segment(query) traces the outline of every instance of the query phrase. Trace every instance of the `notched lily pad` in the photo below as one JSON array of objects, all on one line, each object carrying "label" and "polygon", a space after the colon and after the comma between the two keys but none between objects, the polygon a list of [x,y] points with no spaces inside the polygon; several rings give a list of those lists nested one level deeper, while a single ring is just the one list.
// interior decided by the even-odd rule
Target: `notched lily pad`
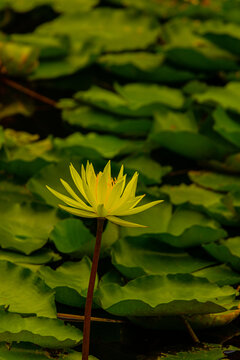
[{"label": "notched lily pad", "polygon": [[0,243],[2,248],[7,249],[16,250],[27,255],[43,247],[47,243],[49,234],[58,220],[56,213],[56,209],[51,209],[44,206],[35,205],[30,203],[23,204],[7,202],[0,202],[0,209],[2,209],[2,216],[1,214],[2,221],[0,225]]},{"label": "notched lily pad", "polygon": [[234,237],[226,240],[222,240],[217,243],[214,243],[203,245],[204,249],[211,255],[218,260],[226,263],[231,267],[237,271],[240,271],[240,237]]},{"label": "notched lily pad", "polygon": [[56,317],[56,312],[54,300],[54,292],[34,273],[30,270],[6,261],[0,261],[0,280],[1,284],[0,305],[8,306],[8,311],[23,314],[34,314],[45,317],[54,318]]},{"label": "notched lily pad", "polygon": [[113,265],[124,275],[129,279],[133,279],[143,275],[157,274],[161,275],[166,274],[189,273],[199,270],[207,266],[214,264],[215,262],[191,256],[186,252],[172,247],[160,242],[156,239],[151,237],[151,235],[142,235],[144,236],[121,238],[113,245],[111,254]]},{"label": "notched lily pad", "polygon": [[[85,298],[86,298],[90,274],[91,268],[91,262],[89,258],[85,257],[81,261],[77,262],[66,262],[55,270],[45,266],[40,269],[39,273],[49,287],[55,290],[56,300],[61,303],[72,306],[79,307],[83,307],[85,303]],[[96,280],[96,287],[99,280]]]},{"label": "notched lily pad", "polygon": [[203,314],[219,312],[228,310],[228,304],[234,300],[235,296],[235,290],[229,286],[220,287],[215,284],[211,283],[206,279],[195,277],[189,274],[181,274],[173,275],[146,275],[130,281],[126,285],[122,286],[115,282],[106,282],[100,283],[99,289],[97,294],[99,303],[104,310],[114,315],[127,316],[140,316],[181,315]]},{"label": "notched lily pad", "polygon": [[82,341],[82,331],[57,319],[52,319],[32,317],[23,317],[17,314],[12,314],[4,311],[0,311],[0,319],[1,323],[0,336],[0,341],[13,342],[30,342],[48,348],[58,348],[62,349],[76,346]]}]

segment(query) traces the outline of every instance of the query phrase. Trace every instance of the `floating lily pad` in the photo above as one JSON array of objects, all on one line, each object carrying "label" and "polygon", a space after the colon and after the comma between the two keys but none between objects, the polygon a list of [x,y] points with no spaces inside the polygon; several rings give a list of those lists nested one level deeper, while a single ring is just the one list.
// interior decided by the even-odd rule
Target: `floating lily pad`
[{"label": "floating lily pad", "polygon": [[227,206],[227,202],[228,198],[224,195],[199,187],[194,184],[189,185],[181,184],[182,185],[174,186],[164,185],[161,189],[162,192],[166,194],[170,197],[172,203],[176,205],[185,204],[189,204],[190,208],[202,211],[224,224],[229,224],[233,225],[238,223],[239,219],[234,210]]},{"label": "floating lily pad", "polygon": [[[191,273],[195,276],[207,278],[210,282],[214,282],[220,286],[227,285],[235,285],[240,283],[240,274],[231,270],[231,268],[224,264],[220,265],[212,266],[202,269],[193,272]],[[206,245],[206,249],[207,251],[207,247]]]},{"label": "floating lily pad", "polygon": [[[75,257],[81,257],[85,255],[92,256],[94,251],[95,243],[95,235],[92,234],[80,219],[65,219],[57,223],[50,235],[50,240],[52,240],[57,248],[60,252],[65,253],[71,254]],[[109,221],[103,233],[102,238],[101,251],[100,256],[104,256],[105,253],[116,240],[118,236],[119,231],[118,226],[110,222]]]},{"label": "floating lily pad", "polygon": [[43,140],[39,140],[39,135],[33,135],[25,132],[17,131],[10,129],[6,129],[4,133],[5,140],[4,143],[4,147],[5,151],[0,158],[0,161],[2,168],[6,169],[8,172],[16,174],[22,178],[27,178],[35,173],[47,164],[58,161],[57,155],[52,152],[53,147],[50,138],[47,138]]},{"label": "floating lily pad", "polygon": [[76,132],[64,139],[56,138],[52,141],[56,150],[65,155],[65,157],[76,156],[78,155],[88,157],[97,157],[101,156],[105,158],[110,159],[118,155],[127,154],[135,151],[142,146],[142,141],[136,141],[132,142],[128,140],[118,138],[113,136],[107,135],[100,135],[96,133],[89,133],[85,135]]},{"label": "floating lily pad", "polygon": [[[83,307],[86,299],[89,280],[91,269],[91,262],[89,258],[85,257],[81,261],[77,262],[66,262],[55,270],[45,266],[40,269],[39,273],[49,287],[55,290],[56,295],[56,301],[68,305],[78,307]],[[98,280],[96,280],[95,286],[97,286]]]},{"label": "floating lily pad", "polygon": [[21,317],[20,315],[8,313],[1,310],[0,315],[1,324],[0,335],[0,341],[13,342],[11,341],[19,342],[21,341],[26,342],[30,342],[44,347],[53,348],[67,348],[76,346],[82,339],[82,332],[78,329],[57,319],[52,319],[32,317]]},{"label": "floating lily pad", "polygon": [[56,312],[54,300],[54,292],[34,273],[30,270],[6,261],[0,261],[0,276],[1,286],[0,305],[8,306],[8,311],[11,312],[26,314],[34,314],[45,317],[54,318],[56,317]]},{"label": "floating lily pad", "polygon": [[129,282],[124,287],[115,282],[104,283],[99,287],[98,294],[98,300],[102,308],[111,314],[123,316],[153,316],[166,315],[200,314],[220,312],[227,310],[226,304],[234,300],[235,294],[235,290],[229,286],[219,287],[215,284],[211,283],[206,279],[195,277],[189,274],[179,274],[175,275],[149,275],[143,276]]},{"label": "floating lily pad", "polygon": [[134,171],[138,171],[140,175],[140,181],[145,183],[147,185],[151,185],[159,183],[162,181],[162,177],[164,176],[172,170],[172,166],[162,166],[151,158],[144,155],[139,155],[141,156],[131,156],[127,158],[125,158],[123,163],[129,174],[130,174],[130,170],[133,174]]},{"label": "floating lily pad", "polygon": [[[19,344],[15,344],[8,348],[4,342],[0,346],[0,356],[5,360],[24,360],[28,359],[35,360],[49,360],[49,356],[55,356],[53,351],[52,355],[50,350],[46,351],[46,349],[42,349],[38,347],[29,344],[23,343]],[[79,360],[81,353],[77,352],[73,350],[67,350],[62,351],[64,352],[58,351],[58,360]],[[97,360],[94,356],[89,356],[89,360]]]},{"label": "floating lily pad", "polygon": [[240,180],[239,176],[236,176],[228,174],[219,173],[208,171],[190,171],[188,174],[191,180],[197,184],[208,189],[212,189],[213,190],[226,192],[231,191],[240,191]]},{"label": "floating lily pad", "polygon": [[39,249],[45,245],[48,240],[48,237],[51,231],[58,220],[55,209],[47,208],[43,206],[39,206],[29,203],[24,204],[5,202],[6,203],[1,202],[0,207],[2,210],[0,229],[0,243],[2,248],[7,249],[13,249],[28,255],[34,251]]},{"label": "floating lily pad", "polygon": [[79,11],[77,12],[83,11],[83,12],[88,10],[98,3],[98,0],[71,0],[67,3],[61,0],[33,0],[30,2],[26,0],[24,0],[20,2],[13,2],[10,0],[3,0],[0,5],[0,9],[10,8],[15,10],[17,12],[27,12],[32,10],[37,7],[41,6],[46,5],[52,6],[55,11],[58,12],[73,12]]},{"label": "floating lily pad", "polygon": [[15,202],[29,202],[33,201],[33,197],[29,191],[25,186],[17,184],[17,183],[5,180],[4,182],[4,180],[0,182],[0,202],[8,201]]},{"label": "floating lily pad", "polygon": [[240,241],[240,237],[234,237],[226,240],[222,240],[218,243],[214,243],[203,245],[204,249],[211,255],[218,260],[226,263],[234,269],[238,271],[240,271],[240,246],[239,248]]},{"label": "floating lily pad", "polygon": [[223,137],[232,143],[239,148],[240,146],[240,126],[238,122],[230,117],[221,107],[219,107],[213,112],[214,124],[214,130],[216,131]]},{"label": "floating lily pad", "polygon": [[181,250],[166,245],[160,242],[148,235],[143,236],[122,238],[113,245],[111,254],[112,256],[112,263],[119,271],[129,279],[133,279],[143,275],[159,274],[160,275],[166,274],[187,273],[198,270],[207,266],[214,264],[215,262],[191,256],[187,253]]},{"label": "floating lily pad", "polygon": [[4,41],[0,41],[0,46],[1,68],[1,72],[11,76],[23,76],[28,74],[32,72],[38,65],[38,53],[37,49],[30,46],[20,44],[13,42]]},{"label": "floating lily pad", "polygon": [[201,94],[196,94],[193,96],[196,101],[201,104],[208,104],[219,105],[223,108],[227,110],[229,110],[227,109],[240,113],[239,93],[240,89],[240,83],[238,82],[230,82],[224,87],[209,86],[205,92]]},{"label": "floating lily pad", "polygon": [[213,43],[197,33],[198,29],[201,29],[202,21],[192,21],[191,19],[183,18],[176,18],[167,22],[163,28],[162,36],[165,42],[164,48],[166,52],[166,56],[170,61],[178,66],[182,66],[191,70],[217,71],[218,70],[237,70],[236,57],[229,52],[216,46]]},{"label": "floating lily pad", "polygon": [[61,256],[53,251],[49,249],[42,249],[36,252],[35,252],[30,255],[25,255],[18,253],[10,251],[6,251],[0,250],[0,260],[3,260],[12,262],[19,265],[24,264],[40,265],[43,264],[53,261],[57,261],[61,259]]},{"label": "floating lily pad", "polygon": [[133,221],[149,226],[146,228],[141,229],[135,228],[120,228],[120,237],[133,236],[137,236],[145,234],[149,234],[158,241],[164,242],[172,246],[180,248],[193,247],[201,244],[215,241],[224,237],[227,235],[226,231],[222,229],[216,221],[196,211],[184,209],[185,208],[177,208],[172,215],[172,208],[170,204],[165,202],[142,213],[128,217],[128,221]]},{"label": "floating lily pad", "polygon": [[112,115],[102,111],[86,106],[77,106],[72,109],[63,109],[62,116],[63,120],[74,126],[96,131],[98,130],[106,132],[120,134],[130,136],[142,135],[146,135],[149,131],[152,123],[150,119],[146,118],[138,118],[137,120],[123,117],[123,118]]},{"label": "floating lily pad", "polygon": [[67,35],[73,39],[83,42],[94,39],[104,51],[116,51],[142,49],[147,48],[150,44],[154,44],[160,32],[158,23],[155,18],[129,11],[120,9],[113,9],[105,7],[106,8],[98,8],[86,13],[81,13],[77,12],[72,14],[62,15],[52,21],[38,27],[37,32],[41,34],[51,35]]},{"label": "floating lily pad", "polygon": [[153,126],[149,135],[149,140],[154,141],[157,145],[165,147],[170,150],[189,158],[195,159],[212,158],[222,159],[225,156],[233,152],[234,148],[230,145],[218,139],[211,138],[205,134],[199,133],[197,122],[192,113],[179,113],[162,109],[157,111],[154,115],[154,121]]},{"label": "floating lily pad", "polygon": [[77,99],[93,105],[103,110],[122,115],[131,116],[152,116],[154,112],[164,107],[168,107],[176,109],[182,108],[185,99],[181,91],[177,89],[173,89],[169,87],[152,84],[145,84],[137,83],[135,84],[129,84],[124,86],[116,85],[115,87],[116,93],[94,86],[86,91],[81,91],[75,94],[75,98]]},{"label": "floating lily pad", "polygon": [[98,63],[106,70],[126,78],[132,79],[138,81],[150,81],[164,83],[174,83],[186,81],[193,79],[197,76],[196,75],[186,70],[176,69],[170,66],[163,63],[165,57],[163,53],[156,54],[144,52],[139,52],[135,53],[125,52],[126,53],[112,54],[108,54],[104,55],[99,58]]}]

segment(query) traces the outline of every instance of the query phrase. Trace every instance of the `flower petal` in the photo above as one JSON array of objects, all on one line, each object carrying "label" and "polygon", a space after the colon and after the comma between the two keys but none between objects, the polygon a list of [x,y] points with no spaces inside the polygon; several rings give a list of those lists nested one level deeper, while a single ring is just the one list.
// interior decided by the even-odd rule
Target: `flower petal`
[{"label": "flower petal", "polygon": [[80,217],[91,218],[95,218],[97,217],[96,213],[92,213],[82,210],[80,210],[66,206],[59,204],[59,207],[64,210],[72,214]]},{"label": "flower petal", "polygon": [[136,214],[138,213],[146,210],[164,201],[165,200],[158,200],[150,203],[145,204],[141,206],[124,211],[123,211],[120,209],[119,211],[115,211],[115,213],[114,214],[118,216],[123,216]]},{"label": "flower petal", "polygon": [[132,197],[131,198],[135,196],[137,184],[138,178],[138,172],[135,172],[132,178],[127,185],[123,193],[122,198],[124,200],[125,200],[130,197]]},{"label": "flower petal", "polygon": [[148,227],[143,225],[142,225],[126,221],[114,216],[108,216],[105,218],[112,222],[118,225],[120,225],[126,227],[138,227],[143,228]]},{"label": "flower petal", "polygon": [[124,167],[122,164],[117,178],[118,181],[123,175]]},{"label": "flower petal", "polygon": [[88,211],[93,211],[93,209],[91,207],[84,203],[84,201],[78,197],[78,196],[73,190],[67,182],[62,179],[60,179],[60,180],[68,193],[79,202],[79,205],[83,206],[81,207]]},{"label": "flower petal", "polygon": [[97,188],[97,196],[98,202],[99,204],[104,203],[108,193],[109,192],[112,185],[111,182],[111,164],[109,160],[105,167],[101,176],[99,176]]},{"label": "flower petal", "polygon": [[[86,206],[83,202],[83,205],[82,205],[75,200],[70,198],[69,197],[65,195],[60,193],[57,191],[46,185],[47,189],[54,195],[61,200],[67,204],[76,208],[84,210],[88,210],[86,208]],[[89,211],[94,211],[90,208],[91,210]]]},{"label": "flower petal", "polygon": [[114,205],[116,206],[115,207],[111,207],[113,208],[110,210],[110,215],[112,214],[116,215],[119,211],[124,212],[131,209],[137,205],[145,196],[145,194],[141,195],[140,195],[129,200],[126,200],[122,205],[121,203],[119,207],[119,203]]},{"label": "flower petal", "polygon": [[105,218],[107,214],[107,210],[105,209],[104,204],[99,204],[97,207],[97,216],[103,218]]},{"label": "flower petal", "polygon": [[86,173],[83,165],[82,164],[81,170],[82,180],[82,184],[84,192],[86,196],[87,200],[92,207],[93,205],[95,212],[97,208],[96,193],[95,189],[93,189],[88,185],[87,180]]},{"label": "flower petal", "polygon": [[113,206],[120,201],[120,199],[123,189],[125,185],[126,177],[126,175],[123,177],[114,184],[109,196],[105,205],[106,205],[106,208],[110,210],[110,209],[115,207]]},{"label": "flower petal", "polygon": [[81,183],[83,183],[82,179],[79,174],[76,170],[72,164],[70,164],[70,172],[73,180],[75,184],[79,191],[87,201],[88,201],[87,197],[83,188],[83,184]]}]

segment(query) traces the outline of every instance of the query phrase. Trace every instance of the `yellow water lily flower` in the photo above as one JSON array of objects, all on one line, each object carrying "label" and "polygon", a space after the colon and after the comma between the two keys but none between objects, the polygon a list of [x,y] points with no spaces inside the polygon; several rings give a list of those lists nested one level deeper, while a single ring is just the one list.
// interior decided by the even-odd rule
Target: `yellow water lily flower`
[{"label": "yellow water lily flower", "polygon": [[67,182],[60,178],[62,184],[71,197],[62,194],[48,186],[47,187],[54,195],[69,206],[59,205],[60,208],[74,215],[87,218],[105,218],[114,223],[122,226],[131,227],[146,227],[143,225],[137,224],[120,219],[118,216],[124,216],[136,214],[152,207],[162,202],[164,200],[158,200],[136,207],[145,195],[135,196],[138,178],[138,174],[136,171],[131,179],[126,186],[126,175],[123,174],[123,164],[116,179],[111,178],[111,165],[109,160],[102,173],[101,171],[96,175],[92,164],[87,161],[86,170],[82,164],[81,171],[81,176],[76,170],[72,164],[70,164],[70,172],[73,180],[80,194],[79,197]]}]

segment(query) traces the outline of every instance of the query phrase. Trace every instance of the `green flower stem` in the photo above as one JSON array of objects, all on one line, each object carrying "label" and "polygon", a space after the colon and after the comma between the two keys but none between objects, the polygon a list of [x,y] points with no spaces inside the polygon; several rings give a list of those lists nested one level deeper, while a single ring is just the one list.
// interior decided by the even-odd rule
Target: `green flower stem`
[{"label": "green flower stem", "polygon": [[97,218],[97,228],[95,248],[94,251],[91,271],[86,301],[85,307],[84,320],[83,335],[82,356],[82,360],[88,360],[89,350],[90,338],[90,334],[91,314],[93,297],[95,281],[97,272],[99,257],[100,253],[102,233],[103,231],[104,218]]}]

